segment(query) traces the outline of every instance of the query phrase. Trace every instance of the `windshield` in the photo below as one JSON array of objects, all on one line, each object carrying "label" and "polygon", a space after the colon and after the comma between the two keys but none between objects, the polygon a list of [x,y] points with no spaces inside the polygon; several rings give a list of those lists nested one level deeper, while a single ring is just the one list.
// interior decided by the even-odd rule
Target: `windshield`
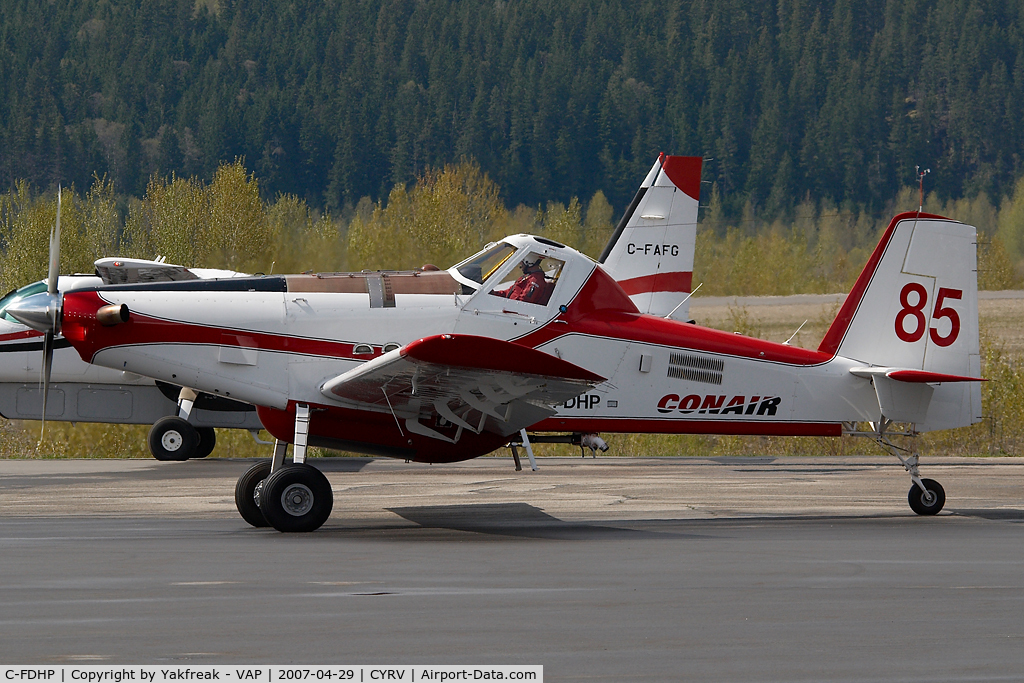
[{"label": "windshield", "polygon": [[458,266],[457,271],[465,277],[477,283],[481,284],[503,265],[518,249],[506,243],[500,243],[480,253]]},{"label": "windshield", "polygon": [[0,300],[0,317],[8,321],[20,324],[22,324],[12,316],[7,313],[7,308],[13,303],[32,295],[47,291],[47,285],[46,281],[42,281],[30,284],[9,293]]},{"label": "windshield", "polygon": [[519,262],[519,267],[510,271],[490,294],[504,298],[542,305],[547,305],[564,266],[565,261],[547,257],[535,252],[529,254]]}]

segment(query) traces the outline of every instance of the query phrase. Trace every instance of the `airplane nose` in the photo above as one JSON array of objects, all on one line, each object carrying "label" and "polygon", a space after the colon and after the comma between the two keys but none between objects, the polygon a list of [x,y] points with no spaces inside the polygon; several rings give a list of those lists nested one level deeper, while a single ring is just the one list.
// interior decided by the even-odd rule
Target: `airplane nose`
[{"label": "airplane nose", "polygon": [[54,295],[44,292],[24,298],[10,305],[5,311],[25,325],[40,332],[57,332],[58,324],[57,320],[60,309],[60,294]]}]

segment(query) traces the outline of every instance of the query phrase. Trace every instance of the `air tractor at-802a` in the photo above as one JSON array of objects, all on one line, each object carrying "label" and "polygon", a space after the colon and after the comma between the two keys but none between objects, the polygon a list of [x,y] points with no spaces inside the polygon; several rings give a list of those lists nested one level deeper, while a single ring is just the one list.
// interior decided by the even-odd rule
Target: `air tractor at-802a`
[{"label": "air tractor at-802a", "polygon": [[[563,244],[530,235],[512,235],[446,270],[296,275],[103,286],[25,300],[14,314],[44,327],[53,319],[84,360],[257,405],[260,421],[279,441],[272,460],[252,467],[236,485],[236,505],[246,521],[287,531],[310,531],[325,523],[333,507],[333,493],[325,475],[304,460],[309,445],[436,463],[471,459],[509,444],[548,434],[600,446],[599,432],[819,436],[866,435],[899,458],[911,476],[910,505],[919,514],[937,514],[945,500],[941,485],[920,476],[916,452],[895,447],[895,436],[972,425],[981,417],[975,228],[923,212],[894,217],[817,350],[808,350],[711,329],[641,309],[621,282],[647,276],[623,277],[635,257],[670,268],[673,250],[665,229],[694,198],[672,157],[660,158],[623,220],[617,242],[603,259],[611,270]],[[294,443],[292,462],[284,461],[286,443]]]}]

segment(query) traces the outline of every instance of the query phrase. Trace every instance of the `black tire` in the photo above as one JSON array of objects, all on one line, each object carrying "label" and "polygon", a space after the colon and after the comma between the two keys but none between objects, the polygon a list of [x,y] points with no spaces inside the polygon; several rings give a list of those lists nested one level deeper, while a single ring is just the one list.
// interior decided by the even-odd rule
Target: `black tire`
[{"label": "black tire", "polygon": [[158,420],[149,431],[148,438],[148,445],[152,454],[157,460],[166,461],[184,461],[195,455],[199,442],[199,437],[194,427],[185,420],[176,416],[167,416]]},{"label": "black tire", "polygon": [[307,464],[294,464],[282,468],[270,475],[264,482],[260,496],[260,509],[267,522],[277,530],[283,532],[307,532],[314,531],[327,521],[333,507],[333,491],[325,475],[317,469]]},{"label": "black tire", "polygon": [[196,452],[191,458],[204,458],[210,455],[213,451],[216,445],[216,433],[213,427],[197,427],[196,430],[199,441]]},{"label": "black tire", "polygon": [[266,480],[271,470],[271,460],[258,462],[247,470],[237,481],[235,489],[235,503],[240,516],[251,526],[259,528],[269,526],[260,509],[259,504],[256,499],[256,491],[258,486]]},{"label": "black tire", "polygon": [[931,479],[922,479],[922,483],[926,486],[926,490],[932,495],[928,495],[915,483],[911,488],[908,495],[908,501],[912,510],[919,515],[936,515],[943,508],[945,501],[945,495],[944,490],[939,483]]}]

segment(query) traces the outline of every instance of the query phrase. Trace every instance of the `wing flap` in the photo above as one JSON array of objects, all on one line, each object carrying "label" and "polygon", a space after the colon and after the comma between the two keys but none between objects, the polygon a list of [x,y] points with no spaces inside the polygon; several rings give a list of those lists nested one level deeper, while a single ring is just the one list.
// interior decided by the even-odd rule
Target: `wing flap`
[{"label": "wing flap", "polygon": [[411,432],[455,443],[464,429],[479,433],[484,430],[507,436],[556,413],[556,406],[589,390],[606,379],[580,367],[531,348],[496,339],[467,335],[439,335],[418,340],[323,383],[320,391],[324,396],[358,409],[392,412]]}]

